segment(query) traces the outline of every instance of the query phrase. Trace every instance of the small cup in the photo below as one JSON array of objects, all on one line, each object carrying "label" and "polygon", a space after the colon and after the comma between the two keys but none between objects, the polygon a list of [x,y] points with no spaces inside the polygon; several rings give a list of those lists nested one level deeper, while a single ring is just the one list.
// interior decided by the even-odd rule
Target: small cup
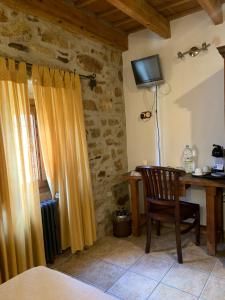
[{"label": "small cup", "polygon": [[202,175],[202,169],[201,168],[197,168],[196,167],[195,172],[194,174],[200,176]]}]

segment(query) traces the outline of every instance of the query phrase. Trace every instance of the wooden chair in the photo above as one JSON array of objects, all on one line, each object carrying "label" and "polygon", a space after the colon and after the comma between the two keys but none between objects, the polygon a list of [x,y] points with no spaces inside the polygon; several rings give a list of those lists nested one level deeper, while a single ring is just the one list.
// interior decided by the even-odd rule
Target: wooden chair
[{"label": "wooden chair", "polygon": [[[137,171],[141,173],[143,178],[148,211],[147,226],[147,239],[145,252],[149,254],[150,250],[152,225],[152,220],[156,220],[157,230],[157,234],[160,235],[160,222],[174,223],[175,225],[176,242],[178,262],[183,264],[181,242],[181,234],[187,233],[189,231],[193,228],[195,228],[196,238],[196,245],[200,245],[200,208],[198,204],[191,203],[179,200],[179,187],[180,189],[179,177],[185,174],[185,172],[181,170],[163,167],[154,167],[144,166],[142,167],[137,167]],[[193,219],[193,223],[188,223],[187,228],[181,230],[181,223],[190,218]]]}]

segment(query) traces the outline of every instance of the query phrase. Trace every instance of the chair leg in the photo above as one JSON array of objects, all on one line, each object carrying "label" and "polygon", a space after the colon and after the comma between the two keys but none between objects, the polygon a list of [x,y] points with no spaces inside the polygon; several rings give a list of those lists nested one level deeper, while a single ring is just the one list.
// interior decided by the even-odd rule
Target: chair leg
[{"label": "chair leg", "polygon": [[177,223],[176,221],[175,226],[176,237],[176,241],[177,253],[178,261],[181,265],[183,263],[182,252],[181,242],[181,238],[180,223]]},{"label": "chair leg", "polygon": [[150,217],[148,217],[147,224],[147,237],[146,244],[145,253],[149,253],[150,252],[151,236],[152,225],[152,221]]},{"label": "chair leg", "polygon": [[199,208],[197,212],[196,213],[196,217],[195,215],[196,221],[195,231],[196,239],[196,245],[199,246],[200,244],[200,213]]},{"label": "chair leg", "polygon": [[160,236],[160,221],[156,221],[156,230],[157,236]]}]

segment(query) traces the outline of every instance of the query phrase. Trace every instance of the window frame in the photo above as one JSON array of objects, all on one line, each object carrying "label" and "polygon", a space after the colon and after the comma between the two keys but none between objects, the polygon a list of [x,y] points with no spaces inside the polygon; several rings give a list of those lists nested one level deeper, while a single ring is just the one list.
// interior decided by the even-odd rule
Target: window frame
[{"label": "window frame", "polygon": [[[34,99],[30,99],[30,116],[31,114],[34,120],[34,127],[35,125],[34,132],[34,139],[36,155],[37,161],[36,160],[37,165],[38,177],[38,181],[39,191],[42,192],[46,192],[50,190],[49,187],[46,177],[46,174],[43,161],[43,157],[41,151],[40,139],[37,122],[37,116],[35,104]],[[45,179],[42,178],[45,177]]]}]

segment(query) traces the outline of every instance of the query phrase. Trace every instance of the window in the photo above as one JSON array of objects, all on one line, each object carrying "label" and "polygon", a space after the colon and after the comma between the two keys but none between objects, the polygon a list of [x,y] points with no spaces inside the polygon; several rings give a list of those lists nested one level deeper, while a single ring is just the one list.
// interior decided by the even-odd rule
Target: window
[{"label": "window", "polygon": [[37,122],[37,118],[35,106],[34,101],[33,99],[30,99],[30,111],[32,138],[34,151],[33,156],[34,169],[35,169],[37,173],[36,175],[38,179],[40,192],[49,190],[46,174],[44,166],[43,159],[41,151],[39,136]]}]

